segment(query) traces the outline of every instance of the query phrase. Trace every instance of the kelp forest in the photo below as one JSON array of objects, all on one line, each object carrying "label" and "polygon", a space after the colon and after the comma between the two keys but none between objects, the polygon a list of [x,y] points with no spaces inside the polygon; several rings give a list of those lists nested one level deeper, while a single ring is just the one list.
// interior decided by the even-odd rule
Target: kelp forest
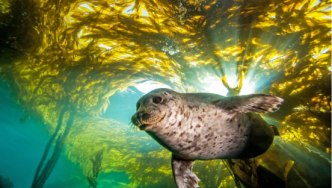
[{"label": "kelp forest", "polygon": [[[135,111],[128,111],[126,122],[104,116],[107,110],[124,108],[109,101],[116,95],[134,92],[148,83],[167,87],[179,92],[206,92],[229,96],[262,93],[275,95],[285,99],[279,111],[261,115],[265,120],[278,128],[279,135],[266,153],[251,159],[196,161],[193,169],[200,179],[199,185],[203,188],[265,188],[269,187],[288,188],[309,187],[322,188],[331,187],[331,0],[0,0],[0,78],[16,102],[24,110],[24,115],[16,120],[23,125],[28,119],[38,122],[49,136],[44,142],[42,154],[38,157],[39,163],[34,169],[35,174],[31,174],[31,183],[25,187],[38,188],[45,187],[61,156],[78,165],[83,175],[84,187],[97,188],[105,187],[162,188],[176,187],[172,176],[171,153],[159,145],[145,133],[132,127],[128,122]],[[128,182],[106,186],[101,176],[108,173],[124,173],[128,175]],[[14,183],[5,174],[0,174],[0,188],[16,187]],[[124,106],[135,106],[135,102],[130,103],[123,100]]]}]

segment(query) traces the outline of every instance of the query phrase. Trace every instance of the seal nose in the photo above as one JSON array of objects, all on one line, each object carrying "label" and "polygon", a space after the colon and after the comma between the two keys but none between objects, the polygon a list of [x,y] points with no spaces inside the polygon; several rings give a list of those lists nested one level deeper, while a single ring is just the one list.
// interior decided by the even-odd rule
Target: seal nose
[{"label": "seal nose", "polygon": [[140,122],[142,119],[141,120],[142,116],[142,111],[140,111],[136,113],[137,118]]}]

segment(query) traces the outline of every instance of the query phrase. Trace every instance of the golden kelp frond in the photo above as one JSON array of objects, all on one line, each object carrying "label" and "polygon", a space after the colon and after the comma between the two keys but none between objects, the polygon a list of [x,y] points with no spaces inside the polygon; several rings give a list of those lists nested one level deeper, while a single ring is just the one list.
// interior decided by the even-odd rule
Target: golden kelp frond
[{"label": "golden kelp frond", "polygon": [[6,14],[10,12],[10,2],[4,0],[0,2],[0,11],[4,14]]},{"label": "golden kelp frond", "polygon": [[195,164],[194,170],[198,177],[200,178],[201,182],[198,184],[202,187],[234,187],[234,180],[230,172],[221,160],[213,160],[211,161],[196,161]]},{"label": "golden kelp frond", "polygon": [[282,122],[285,126],[281,131],[285,133],[281,137],[288,140],[293,141],[297,141],[299,140],[305,143],[309,143],[309,144],[318,148],[324,147],[327,152],[330,147],[330,141],[328,136],[331,134],[331,128],[327,126],[327,119],[329,116],[331,110],[330,108],[331,106],[330,97],[325,97],[321,94],[317,94],[316,97],[312,98],[310,105],[305,104],[294,108],[295,112],[285,117],[284,121]]}]

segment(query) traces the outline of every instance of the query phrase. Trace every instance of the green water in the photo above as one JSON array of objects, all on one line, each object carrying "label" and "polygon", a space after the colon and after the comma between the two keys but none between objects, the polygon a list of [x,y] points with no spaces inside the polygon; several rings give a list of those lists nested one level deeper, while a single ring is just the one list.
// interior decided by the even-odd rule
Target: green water
[{"label": "green water", "polygon": [[[22,109],[9,94],[7,85],[3,84],[1,88],[1,97],[3,100],[1,108],[1,145],[0,145],[2,153],[0,167],[0,173],[4,178],[8,178],[14,185],[14,187],[28,187],[31,185],[34,173],[43,151],[49,136],[43,127],[41,122],[31,119],[23,123],[19,123],[19,119],[25,114]],[[275,141],[278,146],[278,152],[285,152],[287,157],[295,161],[296,164],[302,164],[300,168],[294,168],[288,175],[295,180],[290,181],[290,187],[328,187],[330,178],[330,162],[314,153],[310,153],[298,144],[293,145],[282,143],[278,137]],[[51,175],[47,181],[44,187],[49,188],[64,187],[88,187],[88,184],[80,166],[68,160],[67,156],[62,152],[58,162]],[[111,103],[118,108],[109,108],[102,117],[107,118],[111,118],[123,123],[123,126],[130,127],[127,123],[133,112],[135,112],[135,101],[144,94],[133,88],[136,93],[129,92],[117,93],[110,98]],[[98,187],[129,187],[130,181],[129,175],[125,172],[117,172],[101,173],[98,179]],[[138,151],[143,154],[155,150],[159,150],[160,146],[152,140],[147,140],[145,144],[149,142],[147,146]],[[141,136],[146,136],[145,132],[133,132],[130,134],[137,134]],[[193,167],[204,168],[204,164],[199,164]],[[217,172],[221,174],[222,166]],[[168,181],[173,181],[170,177]],[[160,185],[159,187],[168,187]],[[153,162],[151,167],[153,168]]]},{"label": "green water", "polygon": [[196,161],[193,170],[202,181],[198,184],[203,188],[230,188],[234,187],[259,188],[331,188],[331,1],[309,0],[290,1],[284,0],[91,0],[0,0],[0,188],[88,188],[175,188],[171,165],[171,153],[160,145],[146,133],[135,128],[130,121],[135,112],[137,100],[155,88],[167,88],[184,93],[204,92],[228,96],[258,93],[270,94],[283,98],[284,102],[278,111],[261,115],[266,122],[277,127],[280,134],[265,153],[252,159],[226,161],[222,160]]}]

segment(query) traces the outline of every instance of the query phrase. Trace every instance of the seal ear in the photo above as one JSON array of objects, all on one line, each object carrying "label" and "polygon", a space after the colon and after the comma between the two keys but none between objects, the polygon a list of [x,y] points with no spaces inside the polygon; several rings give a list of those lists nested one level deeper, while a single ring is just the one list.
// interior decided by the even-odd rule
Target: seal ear
[{"label": "seal ear", "polygon": [[262,94],[251,94],[253,95],[236,96],[228,97],[214,101],[213,103],[219,108],[223,109],[231,115],[235,115],[248,112],[264,113],[269,112],[274,112],[274,109],[278,109],[277,105],[280,105],[284,100],[281,98],[272,95]]},{"label": "seal ear", "polygon": [[185,160],[172,155],[172,166],[173,174],[176,184],[178,188],[197,188],[198,186],[198,182],[200,181],[197,176],[193,173],[192,169],[193,163],[194,165],[194,160]]}]

